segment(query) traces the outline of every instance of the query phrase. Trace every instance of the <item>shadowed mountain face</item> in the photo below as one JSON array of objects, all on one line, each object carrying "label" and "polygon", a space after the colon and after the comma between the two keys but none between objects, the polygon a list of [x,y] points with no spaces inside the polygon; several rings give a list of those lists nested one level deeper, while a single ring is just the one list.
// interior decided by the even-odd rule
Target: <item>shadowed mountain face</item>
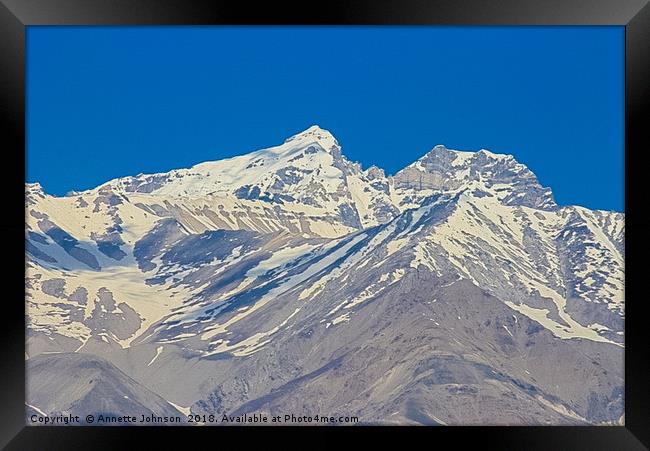
[{"label": "shadowed mountain face", "polygon": [[[28,405],[47,413],[96,408],[87,392],[66,379],[66,399],[52,396],[63,375],[43,384],[47,368],[37,363],[47,358],[55,372],[76,357],[101,367],[108,395],[137,391],[139,409],[160,410],[159,398],[197,414],[352,415],[372,424],[617,424],[623,418],[624,270],[624,214],[557,206],[549,189],[541,186],[533,173],[509,155],[449,150],[440,145],[390,178],[375,166],[365,170],[345,158],[335,137],[315,126],[275,147],[164,174],[142,175],[113,180],[95,189],[59,198],[45,194],[38,184],[26,185],[26,208]],[[117,403],[110,408],[128,415],[134,406]]]},{"label": "shadowed mountain face", "polygon": [[122,416],[126,413],[131,416],[171,416],[183,418],[183,414],[162,398],[127,376],[105,359],[87,354],[77,353],[62,353],[53,355],[41,355],[27,360],[27,371],[29,375],[28,394],[28,419],[33,413],[46,412],[51,416],[64,415],[78,415],[83,424],[91,424],[86,421],[86,415]]}]

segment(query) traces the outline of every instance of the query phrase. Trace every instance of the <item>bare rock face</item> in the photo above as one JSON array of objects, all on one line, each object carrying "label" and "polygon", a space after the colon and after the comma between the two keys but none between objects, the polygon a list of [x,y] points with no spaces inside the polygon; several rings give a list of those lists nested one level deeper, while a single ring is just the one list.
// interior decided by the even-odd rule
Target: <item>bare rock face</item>
[{"label": "bare rock face", "polygon": [[[185,423],[186,417],[169,403],[123,373],[108,361],[97,356],[79,353],[63,353],[37,356],[28,360],[27,369],[29,376],[27,388],[28,406],[26,422],[31,425],[45,425],[37,420],[45,410],[51,417],[62,416],[78,416],[80,422],[68,425],[143,425],[143,423],[101,423],[100,416],[109,417],[118,417],[128,415],[139,420],[143,417],[178,417]],[[92,422],[87,420],[88,415],[94,416]]]},{"label": "bare rock face", "polygon": [[141,175],[113,180],[97,188],[60,198],[47,195],[39,185],[26,185],[26,257],[28,405],[30,412],[91,414],[99,411],[168,415],[181,410],[200,414],[351,415],[368,424],[619,424],[623,419],[624,285],[624,214],[557,206],[550,189],[540,185],[534,174],[511,156],[485,152],[460,152],[439,146],[392,177],[376,166],[366,169],[346,159],[336,138],[316,125],[274,147],[163,174]]}]

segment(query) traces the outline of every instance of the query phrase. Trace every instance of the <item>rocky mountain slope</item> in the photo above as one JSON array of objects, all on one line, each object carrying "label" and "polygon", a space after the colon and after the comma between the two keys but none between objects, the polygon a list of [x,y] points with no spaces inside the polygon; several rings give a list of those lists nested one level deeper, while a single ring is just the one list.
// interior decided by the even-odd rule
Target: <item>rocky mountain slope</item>
[{"label": "rocky mountain slope", "polygon": [[[390,178],[375,166],[365,170],[346,159],[332,134],[314,126],[275,147],[167,173],[115,179],[91,190],[58,197],[47,195],[37,183],[26,185],[26,246],[27,358],[102,358],[151,392],[192,413],[350,414],[366,423],[481,424],[607,424],[621,422],[623,412],[624,274],[624,214],[556,205],[551,190],[542,186],[532,172],[509,155],[457,151],[438,146]],[[28,377],[28,404],[42,410],[62,410]],[[67,377],[52,364],[53,379]]]}]

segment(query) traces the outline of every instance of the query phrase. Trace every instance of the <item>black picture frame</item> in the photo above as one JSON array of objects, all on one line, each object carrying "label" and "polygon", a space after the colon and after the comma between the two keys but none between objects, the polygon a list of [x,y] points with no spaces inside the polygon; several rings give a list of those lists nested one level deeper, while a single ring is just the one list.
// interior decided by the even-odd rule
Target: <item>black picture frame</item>
[{"label": "black picture frame", "polygon": [[[424,25],[615,25],[625,26],[625,137],[626,286],[625,375],[625,426],[597,427],[458,427],[436,428],[372,428],[373,437],[414,432],[425,440],[445,438],[460,446],[473,442],[483,447],[498,449],[579,449],[600,450],[647,449],[650,444],[650,349],[647,331],[647,302],[642,295],[648,252],[648,241],[644,234],[650,224],[642,202],[645,192],[642,182],[648,169],[643,163],[643,153],[648,147],[647,123],[650,85],[650,7],[647,0],[505,0],[361,1],[287,4],[214,1],[168,0],[0,0],[0,55],[2,63],[0,74],[1,113],[5,131],[2,135],[2,189],[4,207],[0,216],[0,231],[3,241],[7,294],[3,299],[0,348],[2,369],[0,433],[0,445],[12,450],[37,449],[119,449],[134,444],[131,440],[154,437],[170,445],[180,436],[188,434],[223,440],[224,428],[160,428],[26,427],[24,421],[25,395],[24,322],[24,305],[18,301],[25,288],[20,278],[24,276],[25,90],[25,27],[33,25],[156,25],[291,24]],[[305,446],[324,441],[331,428],[302,428],[311,435]],[[251,440],[251,435],[239,429],[235,432],[242,443]],[[287,432],[288,427],[262,430],[266,433]],[[223,446],[224,442],[213,442],[211,447]],[[334,428],[349,433],[353,428]],[[181,441],[188,447],[194,442]]]}]

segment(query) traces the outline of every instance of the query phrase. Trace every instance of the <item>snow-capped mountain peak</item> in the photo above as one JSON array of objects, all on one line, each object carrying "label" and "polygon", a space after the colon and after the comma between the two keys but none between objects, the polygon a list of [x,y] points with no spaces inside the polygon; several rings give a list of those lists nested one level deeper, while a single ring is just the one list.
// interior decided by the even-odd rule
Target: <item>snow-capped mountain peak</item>
[{"label": "snow-capped mountain peak", "polygon": [[167,173],[145,174],[117,179],[108,182],[96,189],[107,187],[122,192],[154,193],[162,195],[195,197],[218,193],[232,195],[242,198],[240,188],[249,185],[255,194],[257,185],[261,192],[270,189],[275,185],[275,190],[283,187],[290,179],[292,184],[297,183],[295,171],[309,173],[326,171],[323,175],[327,179],[336,178],[335,172],[327,169],[334,166],[334,160],[341,158],[340,147],[337,141],[330,132],[315,125],[286,139],[282,144],[221,160],[202,162],[190,168],[173,170]]},{"label": "snow-capped mountain peak", "polygon": [[44,191],[40,183],[36,182],[37,183],[26,183],[25,188],[26,195],[32,194],[39,195],[43,195]]},{"label": "snow-capped mountain peak", "polygon": [[298,144],[303,145],[316,144],[320,145],[320,147],[329,152],[333,149],[340,150],[339,144],[334,136],[327,130],[323,129],[317,125],[313,125],[305,130],[290,137],[285,140],[285,144],[290,143],[294,146]]},{"label": "snow-capped mountain peak", "polygon": [[30,205],[45,197],[45,193],[40,183],[36,182],[37,183],[26,183],[25,190],[25,196],[26,204]]},{"label": "snow-capped mountain peak", "polygon": [[475,152],[452,150],[442,145],[437,145],[420,159],[398,172],[393,178],[394,186],[402,193],[406,203],[413,206],[418,205],[421,199],[437,192],[455,191],[477,181],[486,192],[497,197],[500,201],[508,205],[519,205],[550,210],[557,208],[550,189],[542,186],[535,175],[524,165],[516,161],[512,155],[493,153],[485,149]]}]

